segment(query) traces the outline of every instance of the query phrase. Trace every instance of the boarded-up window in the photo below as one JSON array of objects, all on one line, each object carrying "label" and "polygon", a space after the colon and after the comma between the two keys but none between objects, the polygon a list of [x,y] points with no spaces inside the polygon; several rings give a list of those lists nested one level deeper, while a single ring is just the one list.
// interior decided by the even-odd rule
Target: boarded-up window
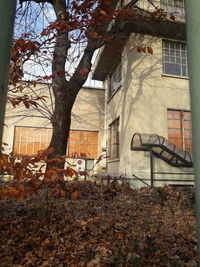
[{"label": "boarded-up window", "polygon": [[109,125],[109,155],[110,159],[115,159],[119,158],[119,149],[120,145],[119,138],[119,118],[118,118]]},{"label": "boarded-up window", "polygon": [[[46,149],[49,145],[51,140],[52,133],[52,129],[42,128],[27,127],[15,126],[14,145],[14,152],[18,154],[31,155],[37,154],[38,151]],[[94,131],[81,131],[71,130],[68,145],[68,156],[73,157],[79,157],[84,154],[87,158],[98,158],[98,132]]]},{"label": "boarded-up window", "polygon": [[52,129],[41,128],[25,127],[17,127],[19,126],[15,127],[14,144],[14,152],[18,154],[31,155],[37,154],[38,150],[43,150],[47,148],[50,142],[52,134]]},{"label": "boarded-up window", "polygon": [[187,151],[191,151],[192,143],[192,131],[191,116],[191,112],[187,111],[175,110],[168,110],[168,138],[169,142],[173,143],[179,148]]},{"label": "boarded-up window", "polygon": [[67,153],[69,157],[76,157],[85,156],[88,158],[97,158],[98,156],[98,132],[94,131],[85,131],[75,130],[71,130],[70,133],[68,149],[68,153]]}]

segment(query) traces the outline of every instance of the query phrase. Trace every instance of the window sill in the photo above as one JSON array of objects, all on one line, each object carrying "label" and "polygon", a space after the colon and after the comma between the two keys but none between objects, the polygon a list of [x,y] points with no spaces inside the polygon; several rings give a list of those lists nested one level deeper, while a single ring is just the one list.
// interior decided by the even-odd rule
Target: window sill
[{"label": "window sill", "polygon": [[110,101],[119,90],[121,88],[121,84],[112,94],[108,99],[107,102],[108,104]]},{"label": "window sill", "polygon": [[111,159],[107,160],[107,163],[117,162],[120,161],[120,158],[115,158],[117,159]]},{"label": "window sill", "polygon": [[162,73],[162,75],[161,73],[162,77],[174,78],[179,79],[189,80],[189,77],[185,76],[180,76],[169,74]]}]

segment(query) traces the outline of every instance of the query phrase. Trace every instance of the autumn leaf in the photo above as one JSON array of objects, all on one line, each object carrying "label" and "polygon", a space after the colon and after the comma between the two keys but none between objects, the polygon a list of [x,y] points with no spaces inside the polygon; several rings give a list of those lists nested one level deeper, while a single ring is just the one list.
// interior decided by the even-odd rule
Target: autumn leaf
[{"label": "autumn leaf", "polygon": [[70,177],[74,176],[72,175],[77,175],[78,177],[78,173],[73,169],[69,167],[65,170],[64,171],[65,176]]},{"label": "autumn leaf", "polygon": [[106,12],[102,10],[100,10],[100,14],[105,17],[107,16]]},{"label": "autumn leaf", "polygon": [[22,184],[20,184],[18,188],[19,191],[24,191],[25,190],[25,186]]},{"label": "autumn leaf", "polygon": [[146,53],[146,47],[141,47],[141,51],[143,51],[143,53]]},{"label": "autumn leaf", "polygon": [[58,266],[63,264],[67,266],[83,266],[83,258],[85,266],[131,266],[132,262],[139,266],[155,266],[155,254],[159,266],[165,266],[173,260],[173,266],[197,266],[198,257],[196,249],[197,243],[194,192],[188,188],[183,189],[170,187],[133,189],[124,187],[120,184],[116,187],[118,196],[112,200],[95,198],[96,195],[100,196],[110,185],[80,181],[78,182],[67,182],[77,190],[73,191],[80,193],[84,201],[73,201],[66,199],[49,199],[45,202],[40,201],[45,199],[43,194],[38,198],[32,198],[21,203],[9,200],[0,202],[1,214],[0,226],[1,248],[1,256],[0,265],[5,265],[9,262],[11,266],[19,265],[24,266],[29,264],[33,266]]},{"label": "autumn leaf", "polygon": [[47,237],[43,242],[46,246],[50,246],[50,241]]},{"label": "autumn leaf", "polygon": [[60,191],[60,196],[62,197],[66,197],[66,193],[62,188]]},{"label": "autumn leaf", "polygon": [[174,15],[170,15],[170,19],[174,21],[176,20],[176,19]]},{"label": "autumn leaf", "polygon": [[54,188],[56,190],[61,188],[61,185],[60,184],[56,184]]},{"label": "autumn leaf", "polygon": [[71,196],[72,201],[73,200],[77,200],[78,199],[80,195],[79,192],[76,191],[72,193]]},{"label": "autumn leaf", "polygon": [[3,164],[7,164],[8,162],[8,155],[0,153],[2,154],[0,154],[0,158],[1,162],[0,165]]},{"label": "autumn leaf", "polygon": [[51,183],[51,179],[50,179],[46,177],[45,177],[42,182],[44,184],[50,184]]},{"label": "autumn leaf", "polygon": [[42,182],[38,179],[31,179],[33,180],[29,180],[27,183],[29,187],[33,190],[36,190],[41,186]]},{"label": "autumn leaf", "polygon": [[147,45],[147,49],[148,53],[153,54],[153,50],[152,47],[148,46]]},{"label": "autumn leaf", "polygon": [[19,192],[19,193],[16,198],[18,201],[21,201],[25,199],[26,195],[25,196],[24,192]]}]

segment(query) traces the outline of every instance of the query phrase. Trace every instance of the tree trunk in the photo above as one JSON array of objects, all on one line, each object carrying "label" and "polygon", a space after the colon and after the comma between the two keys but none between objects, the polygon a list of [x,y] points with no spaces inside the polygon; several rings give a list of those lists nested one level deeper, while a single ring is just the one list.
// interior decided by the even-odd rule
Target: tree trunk
[{"label": "tree trunk", "polygon": [[53,130],[52,139],[50,145],[50,147],[54,148],[54,151],[52,155],[56,156],[59,155],[64,155],[66,154],[67,144],[70,129],[71,121],[71,106],[66,104],[70,101],[68,101],[68,97],[66,93],[62,92],[58,92],[55,96],[55,107],[54,112],[52,118],[52,122]]},{"label": "tree trunk", "polygon": [[[64,32],[58,30],[56,38],[52,64],[52,88],[55,100],[53,114],[51,120],[53,131],[52,139],[50,145],[50,147],[54,148],[54,151],[50,157],[51,158],[58,156],[66,155],[67,145],[71,123],[71,114],[72,108],[78,94],[86,80],[91,69],[91,61],[95,50],[102,46],[107,42],[102,38],[88,37],[87,41],[87,45],[77,67],[69,81],[66,80],[65,73],[65,65],[67,58],[67,54],[69,50],[70,46],[69,33],[64,31]],[[101,25],[97,24],[88,25],[88,32],[97,32],[100,36],[104,36],[107,32],[108,37],[114,36],[116,32],[121,31],[125,27],[125,22],[117,21],[110,30],[109,26],[111,21],[107,20]],[[67,8],[71,1],[61,0],[20,0],[21,2],[32,1],[39,3],[48,2],[52,4],[57,18],[62,19],[67,25],[70,17]],[[101,8],[101,0],[98,6],[96,8],[96,12],[99,13],[99,8]],[[134,4],[139,0],[133,0],[126,5]],[[60,168],[64,166],[64,161],[58,164]],[[56,166],[55,162],[47,167]],[[94,16],[97,13],[93,12]],[[102,8],[104,7],[104,3],[103,4]]]}]

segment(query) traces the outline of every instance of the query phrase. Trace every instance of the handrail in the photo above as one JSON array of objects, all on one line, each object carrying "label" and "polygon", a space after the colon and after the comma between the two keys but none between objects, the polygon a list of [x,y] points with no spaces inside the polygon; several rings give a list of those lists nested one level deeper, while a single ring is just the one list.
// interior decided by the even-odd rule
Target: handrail
[{"label": "handrail", "polygon": [[150,185],[143,180],[141,179],[143,178],[140,178],[134,174],[133,173],[133,177],[134,177],[142,182],[149,187],[152,187]]}]

